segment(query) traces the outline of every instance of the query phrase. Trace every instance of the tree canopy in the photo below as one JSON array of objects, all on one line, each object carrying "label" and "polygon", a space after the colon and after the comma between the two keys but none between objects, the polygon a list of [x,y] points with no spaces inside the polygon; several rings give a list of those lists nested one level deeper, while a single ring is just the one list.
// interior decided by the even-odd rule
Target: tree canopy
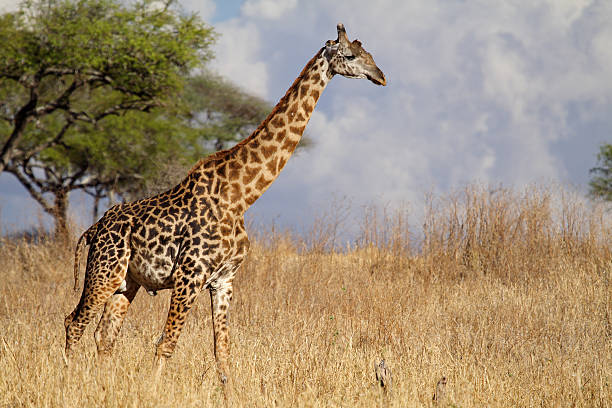
[{"label": "tree canopy", "polygon": [[197,16],[183,14],[171,0],[165,2],[146,0],[127,2],[119,0],[26,0],[17,12],[0,15],[0,160],[0,170],[14,174],[43,209],[56,218],[56,232],[65,232],[69,191],[81,189],[94,196],[96,202],[112,193],[133,197],[141,193],[145,184],[167,163],[186,165],[207,152],[223,147],[227,142],[240,138],[263,119],[270,108],[263,100],[246,94],[228,82],[202,70],[212,55],[209,48],[215,39],[215,32]]},{"label": "tree canopy", "polygon": [[[182,87],[182,77],[191,69],[200,65],[210,57],[209,47],[214,39],[213,31],[194,15],[184,16],[170,10],[170,2],[160,9],[151,1],[136,2],[126,5],[117,0],[29,0],[24,2],[18,12],[0,15],[0,84],[3,93],[2,116],[9,124],[10,134],[3,142],[0,158],[0,171],[8,164],[27,125],[34,120],[52,114],[63,114],[66,124],[81,121],[93,123],[109,115],[118,114],[131,109],[145,110],[158,105]],[[106,94],[105,103],[90,104],[92,94],[100,91]],[[44,146],[56,142],[52,137]]]}]

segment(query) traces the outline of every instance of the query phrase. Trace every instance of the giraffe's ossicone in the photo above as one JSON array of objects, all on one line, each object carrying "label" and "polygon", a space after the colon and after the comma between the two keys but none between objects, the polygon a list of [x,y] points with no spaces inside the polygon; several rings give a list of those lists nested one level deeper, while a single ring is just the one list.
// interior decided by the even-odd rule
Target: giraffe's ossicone
[{"label": "giraffe's ossicone", "polygon": [[229,380],[228,360],[229,346],[228,312],[232,296],[232,284],[236,271],[247,255],[249,242],[244,225],[244,213],[275,180],[298,144],[318,100],[330,79],[337,74],[352,78],[365,78],[379,85],[386,85],[385,76],[359,41],[349,42],[343,25],[338,24],[338,40],[329,40],[306,65],[298,77],[270,114],[250,136],[232,148],[212,155],[197,163],[182,182],[173,188],[156,196],[114,206],[80,237],[75,256],[75,284],[78,276],[79,257],[85,245],[89,245],[84,286],[78,306],[65,320],[66,336],[66,356],[70,357],[86,326],[104,305],[103,315],[94,334],[99,354],[110,353],[130,304],[141,286],[150,292],[166,289],[172,289],[170,306],[165,327],[156,347],[157,377],[161,373],[165,360],[172,355],[187,315],[197,296],[204,288],[209,290],[211,299],[215,357],[220,378],[224,384]]}]

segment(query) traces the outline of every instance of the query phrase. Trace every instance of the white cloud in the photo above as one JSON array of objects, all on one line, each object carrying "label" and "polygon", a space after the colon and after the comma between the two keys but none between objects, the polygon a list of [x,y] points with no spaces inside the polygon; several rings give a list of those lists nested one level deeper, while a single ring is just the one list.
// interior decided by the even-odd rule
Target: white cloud
[{"label": "white cloud", "polygon": [[244,15],[250,18],[262,18],[274,20],[280,18],[288,12],[296,8],[297,4],[297,0],[246,0],[242,6],[241,10]]},{"label": "white cloud", "polygon": [[210,22],[215,13],[216,9],[216,5],[214,0],[181,0],[180,4],[186,9],[192,12],[197,12],[200,17],[203,21]]},{"label": "white cloud", "polygon": [[265,59],[261,54],[260,41],[260,32],[254,23],[234,20],[217,24],[215,28],[221,35],[214,48],[215,58],[211,64],[211,68],[253,94],[263,97],[268,97],[268,73]]}]

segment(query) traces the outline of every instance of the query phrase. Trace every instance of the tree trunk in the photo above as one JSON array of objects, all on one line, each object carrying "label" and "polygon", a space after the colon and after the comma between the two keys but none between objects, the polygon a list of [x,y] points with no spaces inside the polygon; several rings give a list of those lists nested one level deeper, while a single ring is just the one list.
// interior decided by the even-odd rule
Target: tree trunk
[{"label": "tree trunk", "polygon": [[92,216],[92,223],[94,223],[97,221],[99,212],[99,206],[101,198],[101,196],[97,194],[94,197],[93,207]]},{"label": "tree trunk", "polygon": [[55,219],[55,227],[54,236],[56,240],[61,240],[65,242],[70,242],[70,231],[68,223],[68,191],[64,189],[59,189],[54,192],[54,206],[52,215]]}]

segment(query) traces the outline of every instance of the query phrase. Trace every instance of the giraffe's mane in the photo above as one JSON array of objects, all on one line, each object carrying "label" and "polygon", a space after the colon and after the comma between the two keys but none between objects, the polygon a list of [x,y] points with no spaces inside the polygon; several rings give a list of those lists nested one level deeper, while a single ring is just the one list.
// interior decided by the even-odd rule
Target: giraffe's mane
[{"label": "giraffe's mane", "polygon": [[208,163],[222,159],[232,154],[250,141],[253,137],[261,132],[281,108],[285,106],[291,94],[295,91],[297,92],[298,84],[302,80],[306,73],[323,52],[324,48],[321,48],[317,53],[305,66],[297,78],[296,78],[291,86],[266,118],[250,135],[229,149],[219,151],[199,160],[192,168],[189,172],[187,176],[191,175],[194,171]]}]

